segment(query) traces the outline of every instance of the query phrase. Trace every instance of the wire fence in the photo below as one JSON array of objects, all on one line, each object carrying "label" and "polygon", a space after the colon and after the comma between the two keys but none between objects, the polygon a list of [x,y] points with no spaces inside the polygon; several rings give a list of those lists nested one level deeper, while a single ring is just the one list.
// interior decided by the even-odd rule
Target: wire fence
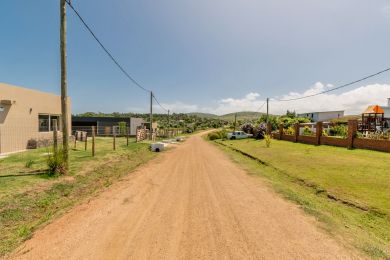
[{"label": "wire fence", "polygon": [[[23,125],[25,126],[9,127],[0,126],[0,178],[6,176],[8,177],[44,173],[47,168],[47,161],[49,156],[53,154],[56,149],[61,149],[62,145],[62,132],[54,129],[47,129],[40,131],[39,127]],[[70,132],[71,136],[69,142],[70,154],[83,152],[82,156],[93,156],[106,153],[114,152],[119,149],[123,149],[135,142],[140,142],[144,140],[157,141],[167,138],[173,138],[183,133],[183,129],[158,129],[151,132],[148,129],[139,127],[136,131],[131,132],[130,127],[118,125],[116,126],[73,126]],[[142,138],[136,138],[142,132]]]}]

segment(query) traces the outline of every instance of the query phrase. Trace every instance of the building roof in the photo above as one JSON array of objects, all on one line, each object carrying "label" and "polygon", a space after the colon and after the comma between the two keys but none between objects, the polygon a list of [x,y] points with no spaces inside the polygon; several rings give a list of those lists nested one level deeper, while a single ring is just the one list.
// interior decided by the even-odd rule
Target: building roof
[{"label": "building roof", "polygon": [[384,110],[378,105],[374,105],[370,106],[364,111],[363,110],[363,114],[384,114]]}]

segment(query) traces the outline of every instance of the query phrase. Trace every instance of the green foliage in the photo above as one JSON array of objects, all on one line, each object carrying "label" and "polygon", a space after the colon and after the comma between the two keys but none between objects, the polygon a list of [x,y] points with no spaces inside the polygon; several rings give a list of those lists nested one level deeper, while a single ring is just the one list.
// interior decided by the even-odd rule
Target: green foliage
[{"label": "green foliage", "polygon": [[286,115],[286,117],[292,118],[296,118],[296,112],[295,111],[291,111],[287,110]]},{"label": "green foliage", "polygon": [[220,131],[215,131],[208,134],[208,139],[210,140],[225,139],[227,138],[227,134],[226,130],[222,130]]},{"label": "green foliage", "polygon": [[35,161],[31,159],[30,159],[25,163],[25,167],[28,168],[32,168],[32,167],[35,163]]},{"label": "green foliage", "polygon": [[289,135],[295,135],[295,129],[291,126],[290,126],[286,129],[284,129],[284,134]]},{"label": "green foliage", "polygon": [[211,140],[215,140],[220,139],[220,136],[215,132],[210,133],[208,135],[208,139]]},{"label": "green foliage", "polygon": [[329,135],[332,136],[338,136],[344,138],[346,138],[348,135],[348,129],[346,125],[342,124],[338,124],[331,127],[330,127],[329,131]]},{"label": "green foliage", "polygon": [[285,116],[283,116],[279,118],[278,123],[281,124],[281,122],[284,126],[284,128],[288,128],[292,126],[297,123],[309,123],[311,122],[309,118],[304,117],[300,117],[292,118]]},{"label": "green foliage", "polygon": [[119,129],[119,134],[123,136],[126,135],[127,125],[127,123],[125,122],[120,122],[118,123]]},{"label": "green foliage", "polygon": [[264,137],[265,143],[267,148],[270,148],[271,144],[272,136],[268,134],[264,135]]},{"label": "green foliage", "polygon": [[310,127],[306,126],[305,126],[303,131],[303,135],[308,136],[314,135],[313,134],[313,132]]},{"label": "green foliage", "polygon": [[65,174],[66,172],[65,166],[65,162],[63,158],[63,153],[62,149],[59,149],[57,152],[49,153],[47,160],[48,174],[50,176],[60,174]]}]

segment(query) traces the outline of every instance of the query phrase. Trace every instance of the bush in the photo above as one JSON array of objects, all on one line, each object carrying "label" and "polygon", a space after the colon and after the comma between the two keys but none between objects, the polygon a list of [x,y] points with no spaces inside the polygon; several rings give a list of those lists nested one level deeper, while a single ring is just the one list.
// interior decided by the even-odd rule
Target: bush
[{"label": "bush", "polygon": [[284,134],[289,135],[295,135],[295,129],[294,128],[290,126],[291,127],[289,127],[286,129],[284,129]]},{"label": "bush", "polygon": [[303,135],[308,136],[309,136],[313,135],[313,131],[309,128],[311,127],[305,126],[303,131]]},{"label": "bush", "polygon": [[208,139],[210,140],[225,139],[227,138],[227,134],[225,130],[220,130],[222,131],[215,131],[208,134]]},{"label": "bush", "polygon": [[215,140],[220,139],[219,135],[215,132],[210,133],[208,135],[208,139],[211,140]]},{"label": "bush", "polygon": [[266,147],[269,148],[270,147],[272,138],[271,135],[267,134],[264,136]]},{"label": "bush", "polygon": [[25,163],[25,167],[28,168],[32,168],[32,167],[35,163],[35,161],[31,159],[29,160]]},{"label": "bush", "polygon": [[243,125],[242,124],[241,129],[242,131],[248,134],[253,134],[254,132],[254,128],[252,124],[248,123],[247,123]]},{"label": "bush", "polygon": [[260,124],[253,129],[253,135],[255,139],[264,139],[264,137],[266,133],[266,124],[262,123],[264,124]]},{"label": "bush", "polygon": [[56,152],[50,153],[49,152],[48,160],[47,158],[48,174],[51,175],[64,174],[66,173],[65,162],[63,158],[63,153],[62,149],[61,149]]},{"label": "bush", "polygon": [[348,133],[348,129],[346,125],[333,125],[329,130],[329,135],[332,136],[339,136],[345,138],[347,137]]}]

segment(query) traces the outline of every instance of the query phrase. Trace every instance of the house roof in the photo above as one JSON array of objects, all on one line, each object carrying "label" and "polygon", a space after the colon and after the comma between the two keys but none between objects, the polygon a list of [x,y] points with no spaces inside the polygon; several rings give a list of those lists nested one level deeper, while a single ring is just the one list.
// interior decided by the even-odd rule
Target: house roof
[{"label": "house roof", "polygon": [[384,110],[378,105],[374,105],[370,106],[364,111],[363,110],[363,114],[384,114]]}]

